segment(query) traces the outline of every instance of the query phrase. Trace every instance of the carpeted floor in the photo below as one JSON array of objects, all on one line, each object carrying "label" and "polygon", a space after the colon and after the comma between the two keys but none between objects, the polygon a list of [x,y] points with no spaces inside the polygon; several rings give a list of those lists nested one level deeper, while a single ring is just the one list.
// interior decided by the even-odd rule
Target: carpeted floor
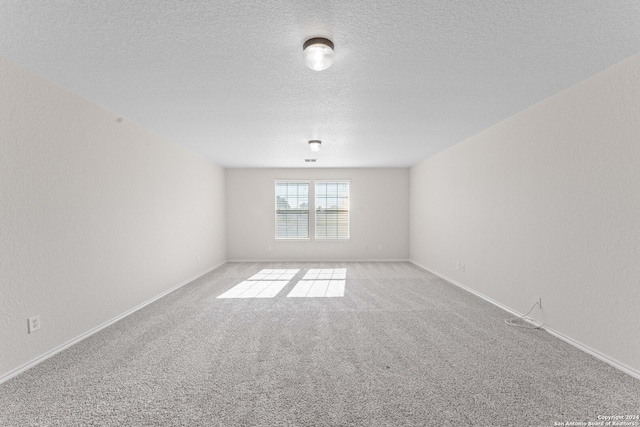
[{"label": "carpeted floor", "polygon": [[[555,338],[543,331],[511,327],[502,322],[509,314],[408,263],[229,263],[0,386],[0,426],[467,426],[552,426],[570,422],[596,422],[599,416],[640,414],[640,381],[629,376]],[[216,297],[264,268],[300,268],[293,280],[274,298],[220,299]],[[288,293],[309,268],[347,268],[345,296],[334,298],[286,298]]]}]

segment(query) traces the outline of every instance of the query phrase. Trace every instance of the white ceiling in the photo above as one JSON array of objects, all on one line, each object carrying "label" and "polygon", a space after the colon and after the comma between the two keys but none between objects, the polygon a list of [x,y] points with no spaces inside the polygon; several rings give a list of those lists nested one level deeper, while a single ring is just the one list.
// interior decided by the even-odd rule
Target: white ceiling
[{"label": "white ceiling", "polygon": [[[294,0],[232,1],[213,0],[169,1],[139,0],[0,0],[0,55],[168,139],[197,151],[225,167],[406,167],[464,139],[533,104],[613,64],[640,51],[640,0],[489,0],[479,1],[457,0]],[[331,69],[314,73],[303,65],[302,42],[313,36],[324,36],[334,40],[336,60]],[[317,155],[308,151],[308,139],[321,139],[324,147]],[[304,163],[304,158],[318,158],[315,164]]]}]

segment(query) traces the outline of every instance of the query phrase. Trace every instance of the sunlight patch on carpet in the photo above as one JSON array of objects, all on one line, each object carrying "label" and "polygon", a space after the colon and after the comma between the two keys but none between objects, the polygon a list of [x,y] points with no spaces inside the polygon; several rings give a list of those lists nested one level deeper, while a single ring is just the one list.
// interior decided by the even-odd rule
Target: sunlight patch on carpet
[{"label": "sunlight patch on carpet", "polygon": [[247,280],[251,281],[264,280],[274,281],[275,280],[284,280],[288,281],[292,279],[299,270],[300,269],[264,269],[252,276]]},{"label": "sunlight patch on carpet", "polygon": [[300,280],[287,296],[288,297],[305,297],[309,298],[314,297],[343,297],[345,289],[345,280]]},{"label": "sunlight patch on carpet", "polygon": [[305,275],[301,280],[342,280],[346,279],[346,268],[338,268],[336,269],[309,269]]},{"label": "sunlight patch on carpet", "polygon": [[219,299],[238,298],[273,298],[288,284],[288,280],[278,281],[258,280],[260,281],[244,281],[235,286],[218,297]]}]

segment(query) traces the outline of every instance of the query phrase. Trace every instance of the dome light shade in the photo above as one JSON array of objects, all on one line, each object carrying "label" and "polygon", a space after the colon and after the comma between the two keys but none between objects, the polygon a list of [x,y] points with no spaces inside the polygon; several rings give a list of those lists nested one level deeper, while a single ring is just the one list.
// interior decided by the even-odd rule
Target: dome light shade
[{"label": "dome light shade", "polygon": [[309,142],[309,146],[310,150],[316,152],[320,150],[321,146],[321,141],[319,140],[310,140]]},{"label": "dome light shade", "polygon": [[334,51],[334,45],[329,39],[317,37],[319,38],[312,38],[306,41],[303,46],[303,53],[306,65],[311,69],[317,71],[321,71],[330,67],[333,63]]}]

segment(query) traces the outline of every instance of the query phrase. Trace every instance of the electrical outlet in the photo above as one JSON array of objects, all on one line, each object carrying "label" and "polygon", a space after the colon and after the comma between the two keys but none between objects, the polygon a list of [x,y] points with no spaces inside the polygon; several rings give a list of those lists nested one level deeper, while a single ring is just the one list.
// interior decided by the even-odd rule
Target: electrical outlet
[{"label": "electrical outlet", "polygon": [[378,251],[381,251],[379,252],[383,251],[383,245],[379,245],[378,247]]},{"label": "electrical outlet", "polygon": [[465,264],[461,264],[460,266],[460,270],[464,272],[466,267],[465,268]]},{"label": "electrical outlet", "polygon": [[41,325],[39,317],[39,314],[28,319],[28,333],[32,333],[40,329]]}]

